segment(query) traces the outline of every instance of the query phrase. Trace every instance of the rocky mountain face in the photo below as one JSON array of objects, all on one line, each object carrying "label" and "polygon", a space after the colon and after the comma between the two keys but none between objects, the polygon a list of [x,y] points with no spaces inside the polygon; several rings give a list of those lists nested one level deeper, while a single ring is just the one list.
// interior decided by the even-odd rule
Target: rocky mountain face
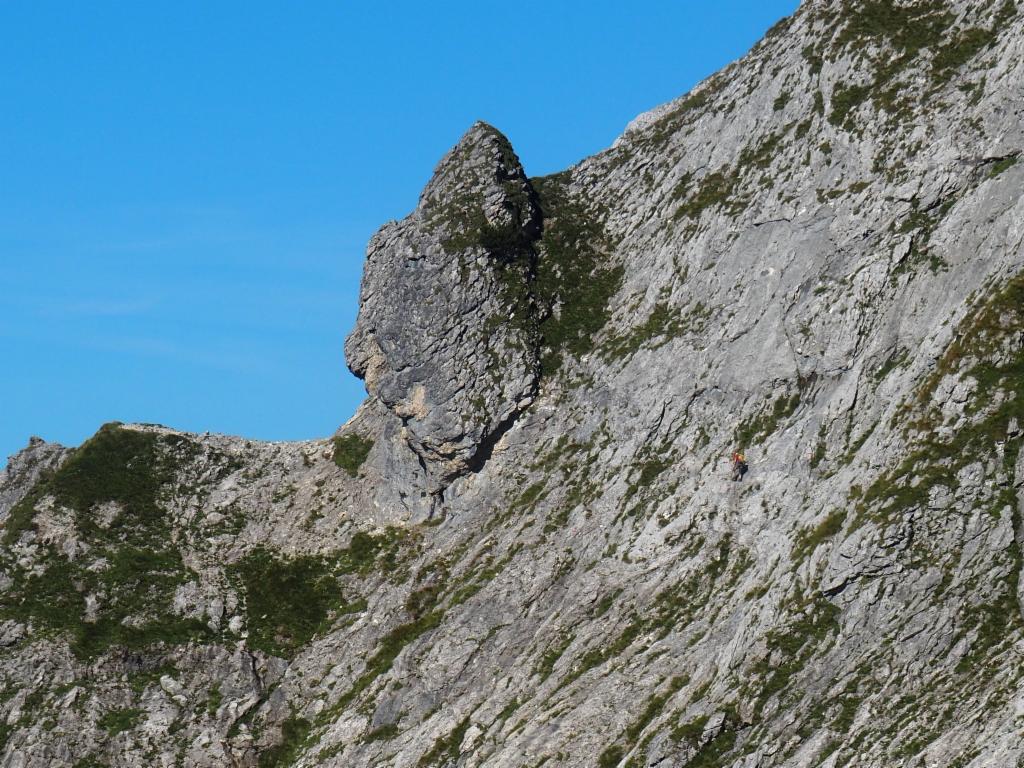
[{"label": "rocky mountain face", "polygon": [[[477,123],[442,161],[412,214],[384,226],[370,243],[358,322],[345,348],[370,397],[331,440],[270,444],[143,425],[108,425],[76,450],[34,440],[0,476],[0,764],[7,766],[237,766],[742,767],[937,766],[965,768],[1024,766],[1024,200],[1024,17],[1013,0],[809,0],[743,58],[681,98],[636,119],[613,147],[557,175],[530,179],[500,132]],[[743,448],[751,469],[741,482],[730,481],[729,454]]]}]

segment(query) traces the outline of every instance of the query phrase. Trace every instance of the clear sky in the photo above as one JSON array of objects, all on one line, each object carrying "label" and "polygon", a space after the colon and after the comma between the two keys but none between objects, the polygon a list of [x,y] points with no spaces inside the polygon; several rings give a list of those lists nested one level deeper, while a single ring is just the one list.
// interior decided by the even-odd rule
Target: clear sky
[{"label": "clear sky", "polygon": [[298,439],[327,435],[352,414],[364,391],[343,365],[343,338],[354,322],[364,246],[378,225],[408,213],[437,161],[475,119],[485,119],[508,135],[531,176],[557,171],[609,145],[633,116],[680,94],[748,49],[774,21],[795,10],[798,0],[675,0],[628,4],[606,0],[521,0],[517,3],[308,0],[301,2],[69,2],[0,0],[0,466],[34,434],[73,446],[110,420],[157,422],[185,430],[225,432],[266,439]]}]

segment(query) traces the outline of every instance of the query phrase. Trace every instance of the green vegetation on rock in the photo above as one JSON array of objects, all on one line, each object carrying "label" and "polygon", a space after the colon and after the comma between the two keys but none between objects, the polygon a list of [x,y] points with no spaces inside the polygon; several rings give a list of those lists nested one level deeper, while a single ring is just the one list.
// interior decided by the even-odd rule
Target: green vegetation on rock
[{"label": "green vegetation on rock", "polygon": [[608,303],[621,286],[625,268],[611,259],[611,244],[607,233],[598,218],[568,192],[564,177],[534,179],[545,218],[533,287],[537,300],[547,313],[539,326],[544,352],[541,363],[543,372],[549,374],[558,370],[565,354],[580,357],[592,351],[597,335],[609,319]]},{"label": "green vegetation on rock", "polygon": [[954,16],[947,5],[939,0],[924,0],[912,3],[898,3],[893,0],[847,0],[842,16],[843,26],[834,43],[838,49],[858,53],[877,45],[889,46],[891,53],[878,57],[868,82],[838,86],[833,93],[830,122],[851,131],[858,130],[852,112],[870,98],[876,108],[901,121],[911,119],[914,101],[907,95],[914,86],[904,82],[903,75],[919,57],[930,53],[930,87],[933,91],[942,87],[969,62],[993,44],[999,31],[1017,12],[1013,2],[1005,1],[988,25],[956,29]]},{"label": "green vegetation on rock", "polygon": [[791,686],[791,682],[804,668],[812,656],[820,650],[819,646],[829,637],[838,633],[840,609],[819,595],[797,604],[794,618],[782,629],[769,631],[766,639],[769,647],[781,660],[770,662],[766,659],[755,664],[753,672],[765,676],[757,692],[756,708],[758,712],[775,696],[793,696],[796,692]]},{"label": "green vegetation on rock", "polygon": [[98,724],[102,728],[112,737],[117,735],[125,731],[135,728],[141,721],[143,714],[142,710],[130,708],[110,710],[100,718]]},{"label": "green vegetation on rock", "polygon": [[604,755],[621,755],[633,749],[639,740],[644,731],[662,712],[666,704],[688,681],[684,675],[671,678],[666,690],[651,697],[640,714],[625,730],[622,735],[623,744],[615,744],[606,749]]},{"label": "green vegetation on rock", "polygon": [[619,744],[613,744],[605,749],[599,756],[597,764],[599,768],[616,768],[621,761],[624,755],[624,750]]},{"label": "green vegetation on rock", "polygon": [[329,625],[330,619],[337,614],[362,609],[363,602],[348,603],[327,558],[312,556],[281,557],[262,547],[249,553],[231,568],[231,572],[237,575],[244,590],[249,629],[249,645],[272,655],[288,657]]},{"label": "green vegetation on rock", "polygon": [[[169,518],[160,501],[175,481],[174,469],[195,454],[196,448],[186,437],[132,429],[109,423],[73,453],[58,471],[40,482],[13,513],[4,536],[9,542],[32,528],[42,499],[52,497],[55,507],[70,509],[81,540],[89,545],[93,557],[70,560],[53,546],[43,545],[38,556],[42,568],[26,569],[16,564],[9,569],[14,585],[0,596],[0,616],[38,625],[41,629],[69,636],[74,652],[82,658],[91,658],[114,646],[141,647],[157,643],[178,643],[210,634],[203,622],[178,616],[170,612],[175,589],[191,577],[171,539]],[[102,595],[95,618],[85,617],[85,596],[91,594]],[[89,567],[102,559],[103,567]]]},{"label": "green vegetation on rock", "polygon": [[627,358],[644,348],[655,350],[675,338],[703,331],[711,312],[709,308],[699,301],[682,309],[670,306],[666,301],[659,301],[653,307],[647,319],[624,334],[611,337],[601,345],[600,354],[608,361]]},{"label": "green vegetation on rock", "polygon": [[408,543],[398,529],[388,529],[377,535],[359,531],[352,536],[349,546],[328,555],[305,555],[287,556],[262,547],[254,549],[228,568],[228,575],[241,586],[245,597],[250,645],[269,654],[289,658],[317,634],[327,629],[336,617],[365,610],[366,603],[363,598],[347,599],[338,578],[348,574],[365,574],[376,565],[390,572],[397,568],[401,550]]},{"label": "green vegetation on rock", "polygon": [[1020,158],[1019,154],[1013,154],[1000,159],[993,163],[990,167],[988,173],[989,178],[995,178],[1011,168],[1017,164]]},{"label": "green vegetation on rock", "polygon": [[[174,467],[193,454],[196,448],[188,439],[177,435],[134,430],[112,423],[104,426],[72,454],[56,473],[42,480],[13,511],[5,527],[4,542],[9,544],[32,525],[35,504],[46,495],[54,496],[56,503],[74,510],[76,527],[84,533],[111,543],[126,542],[162,545],[169,530],[165,512],[158,503],[164,488],[174,481]],[[116,513],[104,526],[93,512],[99,504],[116,504]]]},{"label": "green vegetation on rock", "polygon": [[829,117],[829,122],[836,126],[841,126],[851,130],[854,126],[853,112],[871,96],[873,86],[867,85],[838,85],[832,95],[831,102],[832,108]]},{"label": "green vegetation on rock", "polygon": [[347,472],[350,477],[356,477],[374,444],[373,440],[353,433],[332,438],[333,450],[333,459],[336,465]]},{"label": "green vegetation on rock", "polygon": [[161,663],[144,669],[130,676],[129,684],[133,692],[137,695],[142,695],[149,686],[157,683],[162,676],[167,675],[174,677],[178,672],[177,668],[171,663]]},{"label": "green vegetation on rock", "polygon": [[[1022,527],[1014,484],[1020,480],[1015,473],[1021,449],[1020,440],[1007,439],[1014,425],[1024,425],[1024,350],[1019,343],[1024,333],[1024,273],[1019,273],[990,294],[963,322],[929,378],[920,386],[913,402],[905,404],[898,416],[910,444],[904,461],[871,484],[857,500],[855,526],[870,519],[881,526],[895,526],[916,510],[927,510],[932,493],[955,493],[960,485],[961,471],[971,465],[985,467],[984,493],[976,494],[973,511],[983,511],[996,517],[1010,515],[1015,529]],[[958,670],[978,674],[986,658],[1024,626],[1024,619],[1017,598],[1019,576],[1024,564],[1020,546],[1015,541],[989,563],[988,602],[963,606],[959,627],[961,636],[972,639],[970,647]],[[938,429],[947,425],[941,403],[935,400],[941,382],[949,376],[975,383],[955,429]],[[927,539],[918,538],[912,543],[915,567],[933,567],[939,563],[927,549]]]},{"label": "green vegetation on rock", "polygon": [[452,765],[456,763],[460,755],[460,747],[470,724],[468,717],[461,720],[450,733],[437,739],[430,750],[423,755],[417,763],[417,768],[428,768],[432,766]]},{"label": "green vegetation on rock", "polygon": [[710,741],[698,750],[691,760],[685,763],[681,768],[722,768],[730,762],[724,759],[726,754],[733,750],[736,744],[738,727],[734,722],[728,721],[722,730]]},{"label": "green vegetation on rock", "polygon": [[705,210],[720,209],[731,215],[742,210],[746,203],[745,199],[737,198],[735,194],[740,182],[738,174],[732,168],[723,168],[703,176],[695,189],[688,185],[678,190],[677,194],[685,198],[677,208],[674,215],[675,220],[684,219],[697,220]]},{"label": "green vegetation on rock", "polygon": [[775,432],[783,422],[795,413],[801,402],[801,393],[798,389],[791,395],[782,394],[775,400],[770,409],[752,415],[741,422],[737,429],[734,439],[735,444],[741,448],[752,445],[760,444]]},{"label": "green vegetation on rock", "polygon": [[847,511],[838,509],[832,511],[819,523],[815,526],[802,529],[794,542],[793,553],[794,560],[799,561],[804,559],[811,554],[823,543],[837,534],[841,531],[847,515]]},{"label": "green vegetation on rock", "polygon": [[307,720],[292,715],[281,724],[281,740],[278,744],[262,751],[259,756],[259,768],[284,768],[293,764],[302,753],[308,735],[311,729],[311,725]]},{"label": "green vegetation on rock", "polygon": [[219,683],[214,683],[210,688],[206,704],[206,710],[208,715],[215,716],[222,702],[224,697]]}]

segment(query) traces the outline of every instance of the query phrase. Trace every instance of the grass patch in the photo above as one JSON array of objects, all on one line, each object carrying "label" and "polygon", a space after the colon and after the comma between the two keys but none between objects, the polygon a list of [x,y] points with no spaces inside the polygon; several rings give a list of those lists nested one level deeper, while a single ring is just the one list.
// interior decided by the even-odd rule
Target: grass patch
[{"label": "grass patch", "polygon": [[912,209],[899,228],[899,232],[912,234],[909,252],[893,271],[894,276],[912,270],[925,264],[933,274],[948,270],[948,265],[930,246],[932,235],[959,199],[955,196],[950,196],[927,209],[918,209],[916,200]]},{"label": "grass patch", "polygon": [[400,729],[396,723],[389,723],[373,729],[366,735],[364,741],[368,743],[379,741],[389,741],[393,739],[400,733]]},{"label": "grass patch", "polygon": [[872,375],[872,381],[877,385],[881,384],[889,375],[893,371],[906,365],[909,359],[909,350],[898,348],[893,350],[883,363]]},{"label": "grass patch", "polygon": [[781,657],[780,663],[769,664],[767,660],[760,661],[754,667],[754,672],[766,676],[757,697],[756,709],[758,713],[771,698],[777,695],[786,695],[792,692],[792,680],[803,669],[822,643],[831,635],[839,631],[838,616],[841,610],[820,595],[803,602],[795,607],[796,616],[785,628],[771,631],[765,636],[770,649]]},{"label": "grass patch", "polygon": [[602,346],[600,351],[603,358],[608,361],[619,360],[633,355],[642,348],[657,349],[675,338],[688,334],[703,331],[711,310],[700,301],[684,309],[669,306],[666,302],[658,301],[644,322],[632,328],[625,334],[608,339]]},{"label": "grass patch", "polygon": [[[706,569],[693,571],[684,578],[658,593],[650,605],[640,608],[630,616],[617,637],[603,643],[595,644],[578,658],[561,682],[561,686],[566,686],[591,670],[613,659],[619,658],[637,639],[650,634],[660,639],[679,629],[689,626],[714,596],[734,588],[739,577],[751,564],[746,550],[733,546],[730,536],[723,536],[717,545],[717,556]],[[702,544],[696,540],[691,555],[695,554]],[[618,597],[618,593],[612,593],[611,601]],[[597,610],[604,607],[600,603]]]},{"label": "grass patch", "polygon": [[885,111],[898,120],[911,120],[913,104],[905,95],[913,88],[900,79],[925,52],[930,52],[931,90],[941,88],[966,64],[994,42],[1006,11],[999,10],[991,28],[974,27],[957,31],[953,29],[955,17],[941,0],[923,0],[914,3],[898,4],[892,0],[862,0],[845,4],[842,18],[846,21],[836,40],[837,48],[863,52],[881,46],[882,50],[875,58],[873,77],[869,83],[837,89],[833,96],[833,110],[829,121],[848,130],[855,130],[854,110],[870,98],[877,109]]},{"label": "grass patch", "polygon": [[697,752],[682,768],[718,768],[726,764],[723,760],[724,756],[734,748],[736,743],[738,726],[730,722],[724,727],[722,731]]},{"label": "grass patch", "polygon": [[780,424],[794,414],[801,402],[801,394],[799,390],[791,395],[780,395],[769,410],[756,414],[741,422],[737,429],[734,439],[735,444],[742,448],[748,446],[761,444],[779,428]]},{"label": "grass patch", "polygon": [[660,150],[669,139],[690,121],[694,119],[707,106],[714,100],[726,83],[726,79],[719,73],[708,79],[697,92],[690,92],[670,111],[650,126],[639,140],[643,143]]},{"label": "grass patch", "polygon": [[612,244],[602,222],[577,199],[571,196],[561,175],[534,180],[545,218],[532,289],[544,314],[538,328],[543,348],[541,366],[543,374],[551,374],[560,368],[564,355],[581,357],[593,351],[596,337],[609,319],[609,302],[621,286],[625,268],[610,259]]},{"label": "grass patch", "polygon": [[844,4],[843,18],[846,23],[836,40],[837,47],[852,46],[862,48],[880,41],[886,41],[903,56],[915,56],[922,50],[940,44],[953,20],[944,3],[939,0],[923,0],[907,5],[898,5],[892,0],[861,0]]},{"label": "grass patch", "polygon": [[531,510],[546,496],[545,490],[546,484],[546,480],[541,480],[524,489],[512,503],[512,507],[516,509]]},{"label": "grass patch", "polygon": [[[90,659],[115,646],[139,648],[158,643],[177,643],[208,638],[211,632],[201,621],[179,617],[171,611],[175,589],[191,577],[178,552],[171,544],[170,521],[161,501],[174,490],[175,470],[196,456],[199,447],[183,436],[126,429],[117,424],[107,424],[80,447],[56,472],[43,480],[23,502],[16,519],[16,529],[8,528],[4,538],[14,539],[33,526],[34,506],[43,496],[52,496],[59,507],[70,509],[80,539],[89,547],[90,557],[70,561],[49,544],[40,546],[33,569],[12,562],[8,571],[14,584],[0,596],[0,617],[33,624],[44,633],[65,635],[78,658]],[[93,621],[85,621],[85,595],[103,594],[98,614]],[[108,505],[106,515],[98,514],[99,505]],[[102,558],[104,567],[89,567]]]},{"label": "grass patch", "polygon": [[349,547],[331,556],[304,556],[285,557],[259,547],[228,568],[229,574],[241,584],[244,590],[250,646],[275,656],[289,658],[317,634],[326,630],[338,615],[365,610],[365,601],[358,599],[350,602],[346,598],[337,578],[344,573],[365,572],[383,548],[384,537],[374,537],[361,532],[355,534]]},{"label": "grass patch", "polygon": [[283,768],[292,764],[301,755],[312,725],[307,720],[292,715],[281,724],[281,741],[276,745],[262,751],[259,756],[259,768]]},{"label": "grass patch", "polygon": [[[34,568],[12,562],[7,569],[14,585],[0,596],[0,616],[24,623],[32,623],[40,632],[66,636],[79,658],[91,658],[114,646],[142,647],[159,643],[178,643],[209,638],[211,632],[203,623],[175,615],[171,610],[175,589],[190,577],[178,551],[171,546],[171,524],[162,500],[175,491],[175,471],[197,455],[200,447],[183,436],[127,429],[118,424],[106,424],[76,450],[69,460],[35,487],[4,532],[8,544],[34,525],[35,504],[45,496],[53,497],[57,506],[71,510],[80,540],[89,546],[90,557],[71,561],[48,544],[39,547]],[[85,621],[85,595],[103,595],[95,621]],[[104,567],[88,567],[102,557]],[[100,505],[109,505],[105,514],[96,513]]]},{"label": "grass patch", "polygon": [[1017,164],[1020,157],[1019,155],[1010,155],[993,162],[988,171],[988,177],[993,178],[997,177]]},{"label": "grass patch", "polygon": [[705,715],[701,715],[694,720],[677,726],[670,731],[670,738],[677,743],[681,742],[685,742],[692,746],[697,746],[709,720],[709,716]]},{"label": "grass patch", "polygon": [[173,677],[179,674],[179,670],[170,662],[130,675],[129,680],[129,685],[133,692],[139,695],[143,694],[149,686],[158,683],[160,678],[166,675]]},{"label": "grass patch", "polygon": [[857,85],[845,86],[839,85],[833,92],[831,99],[831,111],[829,115],[829,122],[838,127],[852,128],[854,126],[852,115],[868,98],[872,94],[873,85]]},{"label": "grass patch", "polygon": [[[123,428],[119,423],[103,425],[96,434],[77,449],[59,469],[40,482],[29,496],[19,504],[5,528],[4,543],[11,544],[32,525],[33,505],[45,495],[53,496],[57,504],[73,509],[76,526],[82,534],[106,542],[158,546],[165,544],[169,528],[165,512],[159,503],[165,488],[173,482],[176,467],[196,454],[198,447],[188,439],[177,435],[146,432]],[[117,512],[108,523],[102,525],[93,511],[96,506],[109,503],[117,506]]]},{"label": "grass patch", "polygon": [[675,220],[686,218],[694,221],[700,218],[704,211],[714,209],[721,209],[730,214],[738,213],[746,206],[746,200],[734,196],[739,183],[738,174],[732,169],[724,168],[708,174],[702,178],[694,193],[678,206],[674,215]]},{"label": "grass patch", "polygon": [[652,696],[639,717],[626,728],[624,735],[630,745],[635,744],[643,732],[650,724],[663,710],[667,701],[679,691],[688,682],[686,677],[679,676],[672,678],[667,689],[663,693]]},{"label": "grass patch", "polygon": [[[211,633],[202,622],[172,615],[170,608],[176,586],[180,583],[184,567],[177,553],[158,553],[134,550],[120,550],[109,554],[114,565],[108,570],[96,572],[87,570],[81,563],[70,563],[54,553],[45,557],[43,573],[28,574],[20,570],[15,571],[13,587],[0,597],[0,616],[24,622],[32,621],[42,630],[67,636],[74,652],[80,659],[91,659],[114,646],[138,648],[160,643],[175,644],[208,638]],[[85,595],[101,590],[106,592],[106,599],[97,620],[85,621]],[[130,617],[136,619],[136,623],[124,623]]]},{"label": "grass patch", "polygon": [[210,687],[205,708],[208,715],[215,716],[224,699],[219,683],[215,683]]},{"label": "grass patch", "polygon": [[[931,516],[929,501],[933,493],[957,493],[963,469],[973,464],[984,470],[972,488],[972,514],[1011,515],[1015,529],[1022,525],[1015,486],[1021,479],[1015,475],[1022,444],[1007,437],[1012,423],[1024,424],[1024,349],[1019,342],[1024,334],[1024,273],[1019,273],[990,292],[963,321],[933,371],[895,417],[893,425],[901,428],[909,443],[904,462],[876,480],[862,494],[856,507],[858,525],[868,519],[883,527],[897,525],[915,510]],[[1017,599],[1019,575],[1024,564],[1020,544],[1012,540],[1007,548],[990,559],[983,592],[972,600],[969,595],[958,598],[963,607],[957,634],[971,644],[956,670],[978,684],[991,667],[987,660],[1024,628],[1024,620]],[[949,376],[976,383],[953,429],[940,429],[951,425],[935,396],[941,382]],[[946,568],[952,553],[931,551],[927,537],[915,537],[907,556],[912,568]],[[949,587],[945,578],[937,588],[939,592]]]},{"label": "grass patch", "polygon": [[629,499],[640,491],[651,487],[655,480],[671,467],[673,462],[669,446],[662,446],[661,450],[666,453],[646,459],[638,464],[639,470],[635,480],[631,482],[626,491],[625,498]]},{"label": "grass patch", "polygon": [[974,27],[962,31],[946,45],[939,48],[935,53],[932,60],[932,80],[937,84],[945,83],[958,71],[971,60],[984,50],[993,44],[997,36],[997,30]]},{"label": "grass patch", "polygon": [[286,559],[275,556],[265,549],[260,548],[248,554],[231,569],[239,576],[244,589],[249,629],[249,646],[272,655],[289,657],[299,648],[309,642],[316,633],[326,628],[332,612],[346,603],[339,582],[328,572],[323,558],[307,556]]},{"label": "grass patch", "polygon": [[[478,145],[460,145],[458,152],[452,152],[443,159],[438,173],[454,181],[458,188],[456,194],[449,199],[430,198],[422,201],[428,228],[441,236],[442,246],[451,253],[486,244],[501,246],[508,233],[489,224],[483,210],[484,201],[476,191],[494,184],[493,167],[490,163],[479,164],[473,160],[473,148]],[[481,143],[489,144],[488,149],[496,150],[500,164],[504,167],[504,173],[498,181],[508,201],[520,216],[529,212],[530,203],[528,188],[518,158],[507,138],[491,126],[478,126]]]},{"label": "grass patch", "polygon": [[110,737],[114,737],[123,732],[135,728],[141,721],[144,713],[141,709],[128,708],[111,710],[107,712],[99,719],[98,724]]},{"label": "grass patch", "polygon": [[614,744],[602,751],[598,758],[598,768],[616,768],[621,761],[625,753],[622,746]]},{"label": "grass patch", "polygon": [[350,434],[332,438],[333,448],[333,460],[338,467],[344,470],[351,477],[356,477],[374,444],[373,440],[361,436],[357,434]]},{"label": "grass patch", "polygon": [[[967,318],[929,377],[918,390],[913,402],[905,404],[896,418],[902,420],[904,432],[915,437],[917,445],[899,466],[879,478],[865,490],[858,506],[858,514],[869,514],[878,522],[899,518],[903,512],[926,503],[931,489],[940,485],[955,489],[959,470],[970,463],[1002,455],[1002,467],[1012,475],[1020,447],[1018,442],[1005,440],[1011,421],[1024,422],[1024,353],[1014,341],[1024,330],[1024,272],[1010,280]],[[941,410],[931,401],[940,381],[952,373],[962,379],[973,378],[978,384],[965,409],[968,420],[949,437],[940,437],[936,430],[942,423]],[[1007,491],[1002,502],[1014,509],[1017,504]],[[1005,442],[1005,450],[996,449]]]},{"label": "grass patch", "polygon": [[825,541],[832,538],[841,531],[847,515],[846,510],[837,509],[830,512],[818,525],[805,527],[797,536],[793,548],[793,559],[798,562],[810,555]]},{"label": "grass patch", "polygon": [[567,633],[562,636],[549,648],[543,654],[534,671],[540,678],[540,683],[543,683],[551,674],[555,665],[575,639],[575,635],[571,633]]},{"label": "grass patch", "polygon": [[431,766],[456,764],[460,755],[459,749],[470,724],[469,717],[466,717],[448,734],[437,739],[430,750],[423,755],[417,763],[417,768],[427,768]]},{"label": "grass patch", "polygon": [[355,680],[351,688],[333,705],[321,713],[318,722],[328,722],[342,711],[361,694],[373,684],[376,679],[390,670],[394,661],[404,648],[426,633],[438,627],[444,618],[445,610],[437,609],[404,623],[400,624],[383,637],[374,655],[368,659],[363,674]]}]

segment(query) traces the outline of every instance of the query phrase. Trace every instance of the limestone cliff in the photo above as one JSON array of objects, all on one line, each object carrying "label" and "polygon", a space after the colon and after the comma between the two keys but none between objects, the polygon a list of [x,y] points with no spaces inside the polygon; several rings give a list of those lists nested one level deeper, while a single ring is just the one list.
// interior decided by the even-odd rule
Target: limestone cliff
[{"label": "limestone cliff", "polygon": [[[613,147],[557,175],[530,179],[501,133],[479,123],[446,155],[410,216],[384,226],[369,245],[358,320],[345,354],[370,396],[331,440],[272,444],[137,425],[108,425],[76,450],[34,440],[0,475],[0,764],[14,766],[559,766],[640,767],[1024,766],[1024,249],[1024,18],[1014,2],[808,0],[743,58],[677,100],[635,119]],[[741,483],[729,481],[728,454],[744,447],[751,471]]]}]

